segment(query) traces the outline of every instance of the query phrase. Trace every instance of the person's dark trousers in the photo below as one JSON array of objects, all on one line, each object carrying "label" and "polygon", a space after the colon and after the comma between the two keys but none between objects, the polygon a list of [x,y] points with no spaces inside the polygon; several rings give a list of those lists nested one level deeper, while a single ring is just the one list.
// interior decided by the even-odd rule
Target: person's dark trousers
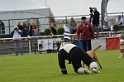
[{"label": "person's dark trousers", "polygon": [[87,66],[91,65],[89,64],[94,61],[88,54],[87,56],[87,53],[85,51],[78,47],[74,47],[70,52],[70,53],[69,57],[72,62],[72,64],[76,73],[77,73],[78,68],[82,67],[81,61],[83,61]]},{"label": "person's dark trousers", "polygon": [[20,52],[22,56],[23,54],[21,41],[17,40],[18,41],[14,41],[15,51],[16,57]]},{"label": "person's dark trousers", "polygon": [[93,26],[96,33],[96,38],[98,38],[99,30],[99,25],[95,24]]},{"label": "person's dark trousers", "polygon": [[87,51],[92,49],[91,46],[91,40],[82,40],[82,44],[83,50],[87,52]]}]

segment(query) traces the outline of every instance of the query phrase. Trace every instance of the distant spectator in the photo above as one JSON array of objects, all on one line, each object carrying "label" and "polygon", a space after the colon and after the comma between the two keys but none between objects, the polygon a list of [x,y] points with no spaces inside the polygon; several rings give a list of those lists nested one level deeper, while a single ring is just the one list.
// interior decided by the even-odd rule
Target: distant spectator
[{"label": "distant spectator", "polygon": [[119,24],[122,28],[123,31],[124,29],[123,21],[124,23],[124,21],[122,17],[121,16],[120,14],[117,19],[116,17],[116,24]]},{"label": "distant spectator", "polygon": [[93,19],[93,25],[94,25],[98,26],[99,24],[99,20],[100,16],[99,18],[100,13],[98,12],[97,8],[92,8],[94,9],[93,12],[94,12]]},{"label": "distant spectator", "polygon": [[89,23],[93,24],[92,23],[94,14],[93,11],[92,7],[90,7],[90,15],[89,13],[90,16]]},{"label": "distant spectator", "polygon": [[98,8],[93,8],[93,14],[94,12],[93,17],[93,21],[92,22],[95,32],[97,32],[96,38],[98,38],[99,30],[99,22],[100,14],[97,9]]},{"label": "distant spectator", "polygon": [[[30,26],[29,35],[32,36],[37,36],[38,35],[38,31],[37,31],[35,23],[33,22]],[[34,46],[35,50],[35,54],[36,54],[37,48],[37,40],[33,39],[32,41],[31,39],[32,47]]]},{"label": "distant spectator", "polygon": [[64,40],[65,42],[69,42],[71,39],[70,33],[70,29],[69,25],[66,25],[65,23],[64,28]]},{"label": "distant spectator", "polygon": [[38,31],[37,31],[35,23],[33,22],[31,26],[30,27],[29,35],[31,36],[35,36],[38,35]]},{"label": "distant spectator", "polygon": [[15,50],[15,54],[18,55],[20,52],[21,54],[22,55],[23,55],[21,43],[20,39],[21,41],[21,34],[22,36],[21,30],[18,29],[18,26],[15,26],[13,32],[12,30],[11,35],[14,41]]},{"label": "distant spectator", "polygon": [[75,34],[77,29],[77,24],[72,16],[70,24],[71,29],[70,27],[71,33],[71,34]]},{"label": "distant spectator", "polygon": [[5,26],[3,21],[1,19],[0,21],[0,34],[5,34]]},{"label": "distant spectator", "polygon": [[19,30],[23,31],[23,28],[20,22],[18,22],[18,26],[17,24]]},{"label": "distant spectator", "polygon": [[52,31],[51,35],[52,34],[53,35],[57,35],[57,30],[56,32],[57,29],[54,23],[51,23],[50,27]]},{"label": "distant spectator", "polygon": [[22,24],[23,30],[23,37],[27,37],[28,35],[29,28],[28,27],[26,24],[26,21],[23,21],[23,26]]},{"label": "distant spectator", "polygon": [[112,22],[110,29],[112,32],[113,30],[113,26],[115,23],[116,22]]}]

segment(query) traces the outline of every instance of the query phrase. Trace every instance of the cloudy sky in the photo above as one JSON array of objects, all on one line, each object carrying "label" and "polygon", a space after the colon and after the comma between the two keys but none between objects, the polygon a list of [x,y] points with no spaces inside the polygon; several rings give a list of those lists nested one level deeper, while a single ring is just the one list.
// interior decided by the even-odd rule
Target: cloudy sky
[{"label": "cloudy sky", "polygon": [[[89,13],[89,7],[97,7],[99,11],[100,9],[100,4],[97,4],[101,2],[101,0],[46,0],[48,1],[44,0],[32,0],[41,5],[43,5],[44,3],[48,3],[48,8],[49,6],[55,16],[63,16],[78,15],[83,15],[81,14],[86,15],[90,14]],[[93,3],[96,2],[97,1],[97,3]]]},{"label": "cloudy sky", "polygon": [[[56,16],[69,16],[73,15],[71,16],[78,15],[88,15],[89,13],[89,7],[96,7],[100,13],[101,11],[101,0],[0,0],[1,1],[0,4],[0,11],[5,11],[18,10],[33,9],[40,8],[49,7],[53,13],[55,17]],[[108,12],[110,13],[117,12],[124,12],[124,3],[122,3],[124,0],[109,0],[108,8]]]},{"label": "cloudy sky", "polygon": [[[89,13],[89,7],[96,7],[100,13],[101,11],[101,1],[103,0],[47,0],[48,3],[50,8],[51,8],[52,12],[57,16],[62,16],[67,15],[65,16],[70,15],[83,15],[81,14],[85,15],[88,15]],[[108,13],[123,12],[124,12],[124,3],[122,3],[124,0],[109,0],[108,7],[107,6]],[[44,3],[45,0],[32,0],[39,4],[40,2],[40,4]]]}]

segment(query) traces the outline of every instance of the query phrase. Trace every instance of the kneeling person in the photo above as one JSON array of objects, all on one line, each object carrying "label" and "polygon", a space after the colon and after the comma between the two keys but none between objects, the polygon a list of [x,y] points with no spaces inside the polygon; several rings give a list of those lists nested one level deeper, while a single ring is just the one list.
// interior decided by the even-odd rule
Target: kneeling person
[{"label": "kneeling person", "polygon": [[[73,44],[67,44],[65,45],[59,49],[58,56],[59,65],[61,69],[62,74],[67,74],[66,66],[65,65],[65,61],[66,59],[71,61],[75,72],[78,73],[83,73],[81,74],[85,73],[89,74],[93,72],[98,73],[100,73],[97,68],[97,65],[95,61],[88,55],[87,54],[86,52],[77,46]],[[86,68],[82,67],[81,61],[82,61],[91,69],[89,70]]]}]

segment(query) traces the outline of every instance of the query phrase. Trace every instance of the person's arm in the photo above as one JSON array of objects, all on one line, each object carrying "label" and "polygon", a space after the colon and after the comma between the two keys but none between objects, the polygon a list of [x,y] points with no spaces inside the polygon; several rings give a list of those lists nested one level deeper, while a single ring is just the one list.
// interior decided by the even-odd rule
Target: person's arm
[{"label": "person's arm", "polygon": [[80,26],[79,24],[77,31],[77,38],[79,42],[80,39]]},{"label": "person's arm", "polygon": [[77,28],[77,23],[75,21],[75,28]]},{"label": "person's arm", "polygon": [[53,28],[56,30],[58,29],[54,26]]},{"label": "person's arm", "polygon": [[116,20],[116,24],[118,24],[118,17]]},{"label": "person's arm", "polygon": [[22,33],[22,32],[18,31],[18,32],[21,36],[21,38],[23,34]]},{"label": "person's arm", "polygon": [[92,25],[90,23],[89,27],[90,25],[91,37],[94,38],[94,30]]},{"label": "person's arm", "polygon": [[59,65],[61,69],[62,74],[67,74],[67,72],[65,64],[65,59],[63,55],[61,54],[63,54],[61,50],[60,50],[58,54],[58,59]]},{"label": "person's arm", "polygon": [[123,22],[123,18],[121,18],[120,26],[121,25],[122,25],[124,21]]},{"label": "person's arm", "polygon": [[54,36],[53,32],[51,32],[51,35]]},{"label": "person's arm", "polygon": [[70,21],[70,28],[72,28],[72,23]]}]

